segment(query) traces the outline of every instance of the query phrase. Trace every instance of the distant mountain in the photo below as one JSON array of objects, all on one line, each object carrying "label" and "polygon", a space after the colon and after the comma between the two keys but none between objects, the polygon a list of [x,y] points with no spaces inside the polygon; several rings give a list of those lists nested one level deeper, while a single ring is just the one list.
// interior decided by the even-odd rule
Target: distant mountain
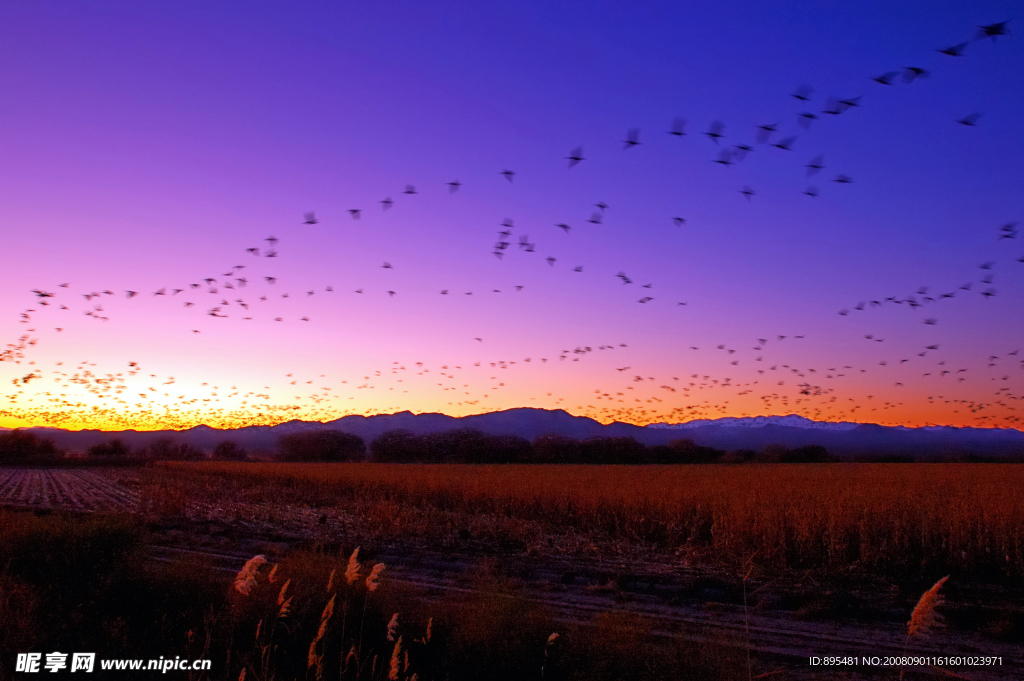
[{"label": "distant mountain", "polygon": [[436,413],[414,414],[408,411],[374,416],[351,415],[325,423],[292,421],[273,426],[258,426],[227,430],[201,426],[182,431],[73,431],[51,428],[27,429],[52,440],[60,447],[70,451],[83,451],[96,444],[119,438],[132,449],[144,447],[162,437],[171,436],[178,442],[209,450],[222,440],[233,440],[250,451],[273,450],[278,437],[291,432],[326,429],[341,431],[361,436],[367,444],[386,431],[402,428],[419,435],[461,428],[473,428],[492,435],[513,434],[532,440],[541,435],[551,433],[578,439],[605,436],[630,436],[647,445],[666,444],[675,439],[686,438],[698,444],[728,451],[745,449],[756,450],[776,444],[792,448],[820,444],[837,455],[1024,455],[1024,432],[1013,429],[990,429],[943,427],[906,428],[844,422],[818,422],[796,415],[700,420],[679,424],[653,424],[643,427],[618,422],[606,425],[586,417],[573,416],[562,410],[519,408],[458,418]]},{"label": "distant mountain", "polygon": [[701,419],[679,424],[652,424],[646,427],[653,428],[676,429],[686,430],[711,425],[722,427],[740,427],[755,428],[773,425],[820,430],[845,431],[853,429],[863,424],[848,422],[819,422],[793,414],[784,416],[728,417],[717,419]]}]

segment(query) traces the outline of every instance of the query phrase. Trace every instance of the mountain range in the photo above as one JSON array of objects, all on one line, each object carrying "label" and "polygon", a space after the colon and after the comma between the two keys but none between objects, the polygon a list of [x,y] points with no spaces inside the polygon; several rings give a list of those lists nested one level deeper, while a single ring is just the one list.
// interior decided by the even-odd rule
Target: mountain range
[{"label": "mountain range", "polygon": [[79,453],[94,445],[119,438],[132,449],[144,447],[163,437],[171,437],[177,442],[208,450],[223,440],[232,440],[251,451],[273,450],[278,437],[288,433],[320,429],[338,430],[360,436],[367,444],[388,430],[405,429],[419,435],[461,428],[473,428],[492,435],[513,434],[530,440],[551,433],[582,440],[593,437],[631,437],[650,446],[685,438],[699,445],[724,450],[759,450],[769,445],[781,445],[791,448],[820,444],[836,455],[901,456],[1024,455],[1024,432],[1014,429],[931,426],[915,428],[846,422],[818,422],[796,415],[697,420],[681,424],[651,424],[644,427],[618,422],[605,425],[587,417],[574,416],[562,410],[518,408],[462,417],[453,417],[437,413],[414,414],[408,411],[372,416],[350,415],[325,423],[294,420],[273,426],[255,426],[223,430],[203,425],[180,431],[112,431],[84,430],[74,431],[44,427],[24,429],[54,441],[62,449]]}]

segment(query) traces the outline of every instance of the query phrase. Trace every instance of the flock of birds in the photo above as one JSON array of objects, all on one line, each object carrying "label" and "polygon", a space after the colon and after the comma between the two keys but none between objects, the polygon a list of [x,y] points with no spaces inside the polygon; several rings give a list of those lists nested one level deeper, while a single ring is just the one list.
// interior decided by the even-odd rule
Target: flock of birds
[{"label": "flock of birds", "polygon": [[[359,391],[394,392],[395,400],[373,408],[377,413],[402,409],[406,395],[437,388],[454,410],[491,410],[492,397],[508,390],[507,377],[540,365],[580,362],[595,352],[631,353],[626,342],[586,345],[526,358],[479,358],[452,364],[394,360],[392,364],[345,377],[287,375],[257,390],[203,384],[182,389],[172,376],[147,375],[134,360],[123,370],[99,371],[95,363],[59,361],[46,371],[30,357],[44,320],[58,334],[69,326],[51,315],[78,313],[97,321],[109,321],[111,299],[122,298],[136,305],[171,304],[216,320],[312,323],[299,302],[315,295],[370,294],[395,298],[398,287],[379,290],[363,285],[345,290],[333,283],[291,291],[271,270],[284,256],[276,236],[239,249],[255,260],[154,290],[102,288],[74,291],[70,283],[32,290],[35,301],[21,312],[20,322],[31,327],[0,353],[0,361],[32,368],[16,379],[1,415],[54,425],[97,423],[123,427],[154,426],[181,428],[203,423],[224,427],[276,423],[296,416],[322,421],[367,409],[346,407],[343,402],[357,399]],[[644,361],[636,355],[608,376],[608,386],[594,386],[589,398],[573,405],[554,393],[528,398],[601,420],[645,423],[793,411],[818,420],[880,420],[886,412],[906,407],[904,400],[847,397],[866,374],[878,385],[904,389],[914,369],[917,385],[929,385],[928,405],[946,405],[950,413],[979,426],[1023,427],[1010,370],[1024,370],[1018,349],[977,358],[984,370],[962,365],[941,353],[941,343],[931,343],[911,352],[899,352],[870,365],[854,363],[812,367],[790,358],[804,356],[799,349],[787,355],[786,346],[805,342],[806,335],[787,333],[758,338],[750,346],[687,347],[682,363],[699,357],[701,367],[719,366],[721,374],[689,373],[655,376],[631,366]],[[701,133],[718,150],[711,161],[728,169],[756,151],[774,149],[780,158],[792,157],[799,138],[779,122],[751,125],[752,139],[730,143],[726,124],[716,119]],[[981,264],[979,278],[936,294],[926,285],[909,294],[872,296],[838,312],[845,317],[896,304],[916,312],[965,295],[992,298],[996,260]],[[862,96],[828,98],[820,107],[813,107],[813,89],[802,85],[791,96],[799,105],[792,123],[804,131],[824,118],[837,117],[861,106]],[[538,254],[538,244],[506,217],[490,252],[500,261],[513,253]],[[870,78],[879,86],[909,85],[932,74],[928,69],[908,65]],[[655,285],[621,271],[604,274],[638,290],[637,304],[664,303]],[[998,383],[988,400],[956,398],[950,391],[971,380]],[[520,293],[525,287],[458,290],[440,284],[435,289],[440,296]],[[1008,21],[981,26],[975,40],[992,40],[1009,35]],[[822,153],[801,162],[804,177],[813,179],[828,168]],[[587,225],[604,225],[611,208],[601,200],[590,207]],[[288,317],[261,310],[268,302],[287,299],[299,309]],[[628,129],[621,143],[625,153],[647,143],[638,128]],[[666,132],[674,139],[687,137],[689,121],[676,116]],[[939,49],[944,58],[962,58],[974,40]],[[569,171],[590,160],[579,145],[565,157]],[[1009,223],[998,229],[997,242],[1016,243],[1017,223]],[[982,114],[978,111],[955,121],[966,127],[977,126]],[[306,213],[300,225],[312,228],[323,223],[315,212]],[[552,220],[552,225],[567,235],[578,232],[577,225]],[[389,195],[379,201],[381,212],[392,211],[399,203]],[[677,214],[665,220],[676,228],[689,224],[688,218]],[[748,202],[759,194],[747,184],[737,191]],[[835,185],[852,184],[850,176],[839,172],[830,178]],[[497,175],[514,186],[517,172],[506,168]],[[442,191],[456,195],[464,184],[455,178]],[[591,270],[585,264],[570,263],[565,269],[573,274]],[[288,404],[275,397],[294,386],[296,394]],[[349,208],[349,220],[363,220],[364,208]],[[420,192],[409,183],[400,194],[410,200]],[[816,184],[801,190],[809,198],[821,195]],[[871,332],[862,338],[877,344],[887,340]],[[559,258],[543,256],[548,267],[559,267]],[[937,326],[937,316],[923,316],[922,324]],[[685,307],[688,302],[669,298],[671,307]],[[186,332],[201,335],[196,323]],[[47,390],[37,390],[40,381],[49,383]],[[387,260],[379,268],[396,269]]]}]

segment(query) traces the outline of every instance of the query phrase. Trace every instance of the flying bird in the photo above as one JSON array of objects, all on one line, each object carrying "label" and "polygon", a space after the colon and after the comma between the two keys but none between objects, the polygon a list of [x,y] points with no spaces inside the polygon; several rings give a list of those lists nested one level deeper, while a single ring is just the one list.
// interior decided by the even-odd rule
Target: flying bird
[{"label": "flying bird", "polygon": [[672,127],[667,133],[679,137],[686,135],[685,128],[687,123],[686,119],[677,117],[673,120]]},{"label": "flying bird", "polygon": [[809,101],[811,93],[813,92],[812,88],[806,85],[800,85],[797,89],[791,96],[795,98],[800,101]]},{"label": "flying bird", "polygon": [[776,143],[769,145],[775,148],[778,148],[782,150],[791,150],[791,145],[795,142],[796,138],[795,136],[784,138],[784,139]]},{"label": "flying bird", "polygon": [[926,78],[929,74],[928,70],[918,67],[904,67],[903,80],[906,83],[910,83],[919,78]]},{"label": "flying bird", "polygon": [[757,126],[757,139],[758,143],[766,143],[772,134],[777,131],[778,122],[775,124],[766,124]]},{"label": "flying bird", "polygon": [[505,177],[508,182],[512,183],[515,172],[507,169],[500,172],[501,175]]},{"label": "flying bird", "polygon": [[798,118],[797,123],[805,129],[809,129],[812,120],[817,120],[817,116],[813,113],[809,112],[802,112],[797,114]]},{"label": "flying bird", "polygon": [[624,140],[624,150],[625,150],[638,145],[642,143],[639,140],[639,128],[633,128],[628,131],[627,134],[626,140]]},{"label": "flying bird", "polygon": [[569,162],[568,168],[571,168],[584,160],[585,160],[582,154],[582,147],[578,147],[572,151],[568,157],[566,157]]},{"label": "flying bird", "polygon": [[712,161],[727,167],[734,163],[733,158],[733,154],[732,150],[728,149],[723,149],[719,154],[718,158]]},{"label": "flying bird", "polygon": [[723,137],[724,125],[725,124],[717,120],[712,122],[708,131],[704,133],[707,136],[716,144],[718,144],[718,140]]},{"label": "flying bird", "polygon": [[958,57],[963,56],[963,50],[967,47],[968,43],[963,43],[937,50],[941,53],[950,56]]},{"label": "flying bird", "polygon": [[977,39],[991,38],[994,39],[999,36],[1005,36],[1009,34],[1007,27],[1008,21],[1005,21],[992,24],[980,26]]}]

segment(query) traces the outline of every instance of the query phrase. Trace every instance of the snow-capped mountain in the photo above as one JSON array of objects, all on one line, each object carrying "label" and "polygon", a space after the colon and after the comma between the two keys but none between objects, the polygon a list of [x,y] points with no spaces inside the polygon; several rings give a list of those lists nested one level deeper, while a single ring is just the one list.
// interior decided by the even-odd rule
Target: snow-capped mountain
[{"label": "snow-capped mountain", "polygon": [[768,426],[780,426],[818,430],[839,431],[849,431],[863,424],[848,422],[819,422],[797,415],[791,414],[782,416],[730,417],[725,417],[717,419],[699,419],[680,424],[651,424],[645,427],[653,429],[663,429],[686,430],[712,425],[719,427],[757,428]]}]

